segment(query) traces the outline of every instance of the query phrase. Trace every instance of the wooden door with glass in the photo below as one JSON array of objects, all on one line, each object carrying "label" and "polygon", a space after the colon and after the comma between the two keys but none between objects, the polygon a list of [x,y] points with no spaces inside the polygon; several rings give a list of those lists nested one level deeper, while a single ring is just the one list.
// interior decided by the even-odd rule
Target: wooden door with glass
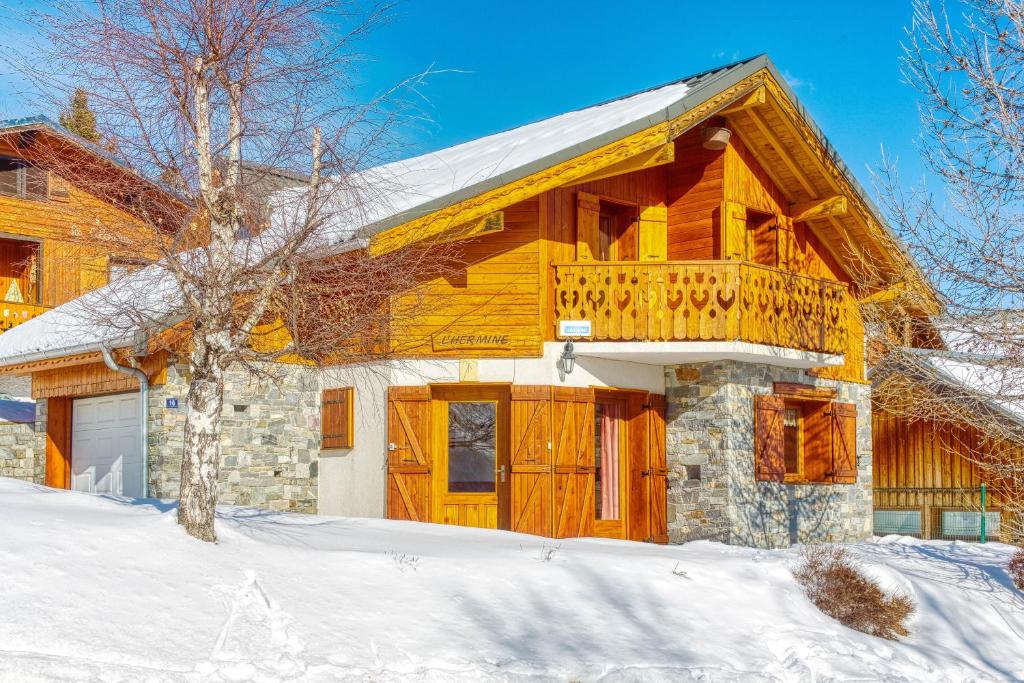
[{"label": "wooden door with glass", "polygon": [[509,390],[507,386],[463,385],[445,387],[435,385],[432,389],[433,409],[435,472],[433,479],[434,520],[441,523],[486,528],[509,529],[509,486],[510,476],[508,438],[509,430]]}]

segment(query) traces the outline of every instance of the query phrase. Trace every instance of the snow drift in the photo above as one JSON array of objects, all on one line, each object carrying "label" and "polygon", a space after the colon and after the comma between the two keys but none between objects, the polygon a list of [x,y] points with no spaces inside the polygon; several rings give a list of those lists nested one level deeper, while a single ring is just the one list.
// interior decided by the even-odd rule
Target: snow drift
[{"label": "snow drift", "polygon": [[208,681],[265,680],[574,680],[845,680],[950,681],[1024,678],[1024,596],[1013,588],[1004,569],[1011,547],[890,538],[848,546],[885,584],[903,587],[919,606],[908,638],[894,644],[851,631],[820,613],[806,600],[790,574],[795,550],[762,551],[701,542],[671,547],[585,539],[559,541],[509,533],[390,521],[299,516],[232,507],[220,510],[220,542],[214,546],[191,539],[176,526],[172,504],[58,491],[0,478],[0,680]]}]

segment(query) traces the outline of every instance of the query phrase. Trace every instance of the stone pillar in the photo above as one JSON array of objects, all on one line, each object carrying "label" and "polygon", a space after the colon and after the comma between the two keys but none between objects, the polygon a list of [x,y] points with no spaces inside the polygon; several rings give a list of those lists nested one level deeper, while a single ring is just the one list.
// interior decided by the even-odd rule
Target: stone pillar
[{"label": "stone pillar", "polygon": [[[871,439],[870,386],[815,378],[802,370],[734,361],[715,362],[666,367],[667,423],[667,457],[671,484],[668,501],[669,540],[676,543],[702,539],[769,548],[785,547],[798,542],[830,541],[847,542],[871,535]],[[776,380],[837,388],[838,400],[858,406],[857,432],[858,482],[852,485],[816,484],[781,484],[754,480],[754,436],[753,409],[754,395],[770,393]]]}]

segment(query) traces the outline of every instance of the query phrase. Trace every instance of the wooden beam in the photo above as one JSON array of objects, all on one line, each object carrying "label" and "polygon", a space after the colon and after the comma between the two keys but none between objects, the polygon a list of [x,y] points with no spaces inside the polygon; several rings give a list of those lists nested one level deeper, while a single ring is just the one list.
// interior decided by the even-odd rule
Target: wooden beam
[{"label": "wooden beam", "polygon": [[572,184],[577,184],[594,181],[671,163],[675,160],[675,144],[671,142],[645,152],[578,179],[574,180]]},{"label": "wooden beam", "polygon": [[746,112],[759,131],[780,158],[783,163],[798,181],[805,192],[811,196],[818,194],[811,182],[790,156],[785,147],[755,109],[748,109]]},{"label": "wooden beam", "polygon": [[750,93],[740,98],[733,104],[719,112],[724,115],[729,115],[743,110],[761,106],[765,104],[767,99],[766,88],[762,85]]},{"label": "wooden beam", "polygon": [[831,216],[842,216],[848,214],[848,201],[846,195],[837,195],[829,197],[822,198],[790,205],[790,215],[794,223],[799,222],[806,222]]},{"label": "wooden beam", "polygon": [[858,304],[862,305],[867,304],[889,303],[893,301],[898,297],[906,293],[907,289],[907,283],[902,281],[896,283],[889,287],[875,292],[870,295],[858,300]]}]

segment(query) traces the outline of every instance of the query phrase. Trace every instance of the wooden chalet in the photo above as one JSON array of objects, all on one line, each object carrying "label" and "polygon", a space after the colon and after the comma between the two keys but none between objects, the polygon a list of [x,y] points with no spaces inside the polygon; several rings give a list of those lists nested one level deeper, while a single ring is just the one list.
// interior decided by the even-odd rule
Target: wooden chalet
[{"label": "wooden chalet", "polygon": [[[497,528],[549,536],[599,536],[663,542],[702,538],[769,546],[814,539],[850,540],[871,534],[871,408],[858,299],[874,294],[853,286],[853,264],[863,258],[902,274],[909,263],[872,205],[766,57],[759,57],[375,170],[378,177],[403,179],[410,189],[372,217],[361,233],[375,255],[429,240],[460,240],[468,263],[461,273],[424,281],[416,295],[428,302],[414,322],[390,332],[405,360],[374,373],[343,365],[319,376],[296,364],[288,403],[250,387],[228,397],[228,420],[239,429],[225,449],[221,500],[273,508]],[[146,475],[132,488],[116,484],[128,479],[87,473],[63,422],[50,430],[45,471],[62,472],[63,485],[139,495],[174,496],[179,405],[188,383],[180,359],[149,357],[151,423],[147,446],[132,457]],[[97,364],[95,349],[103,340],[84,340],[74,356],[24,329],[0,337],[0,363],[8,374],[30,376],[43,413],[69,420],[130,395],[138,384]],[[273,439],[254,431],[244,414],[279,424]],[[58,311],[39,319],[36,330],[52,329],[61,319]]]}]

